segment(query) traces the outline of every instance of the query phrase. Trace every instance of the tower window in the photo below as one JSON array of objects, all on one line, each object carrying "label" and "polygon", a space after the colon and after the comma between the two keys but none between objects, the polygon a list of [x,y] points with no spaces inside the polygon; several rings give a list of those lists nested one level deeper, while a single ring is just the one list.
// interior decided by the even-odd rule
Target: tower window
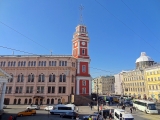
[{"label": "tower window", "polygon": [[85,73],[86,71],[86,66],[84,65],[82,65],[82,72]]},{"label": "tower window", "polygon": [[85,55],[85,49],[82,49],[82,54]]}]

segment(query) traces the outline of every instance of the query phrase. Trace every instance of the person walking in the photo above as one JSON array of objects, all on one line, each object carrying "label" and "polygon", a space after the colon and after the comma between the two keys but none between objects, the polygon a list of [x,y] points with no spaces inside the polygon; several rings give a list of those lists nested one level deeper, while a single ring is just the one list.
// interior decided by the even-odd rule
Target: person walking
[{"label": "person walking", "polygon": [[109,116],[109,120],[112,120],[112,113],[110,108]]},{"label": "person walking", "polygon": [[130,110],[132,114],[132,107],[130,107]]},{"label": "person walking", "polygon": [[10,117],[9,116],[8,120],[13,120],[13,118],[11,114]]},{"label": "person walking", "polygon": [[90,105],[92,111],[92,107],[94,106]]}]

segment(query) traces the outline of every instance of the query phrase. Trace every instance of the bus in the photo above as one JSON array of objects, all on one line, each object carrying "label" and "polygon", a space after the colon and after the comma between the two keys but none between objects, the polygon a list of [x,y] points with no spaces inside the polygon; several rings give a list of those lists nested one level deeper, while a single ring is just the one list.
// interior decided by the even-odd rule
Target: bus
[{"label": "bus", "polygon": [[158,109],[157,111],[156,106],[154,102],[143,100],[134,100],[133,104],[133,108],[134,107],[139,110],[145,112],[146,112],[146,114],[150,113],[151,114],[158,114]]}]

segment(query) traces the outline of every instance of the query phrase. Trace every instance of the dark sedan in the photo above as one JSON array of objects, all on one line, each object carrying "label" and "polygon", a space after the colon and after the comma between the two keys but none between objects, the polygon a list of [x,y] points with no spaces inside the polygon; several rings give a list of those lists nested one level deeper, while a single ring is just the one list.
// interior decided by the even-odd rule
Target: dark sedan
[{"label": "dark sedan", "polygon": [[60,117],[65,118],[69,118],[76,119],[76,118],[78,115],[78,113],[74,112],[68,112],[60,114]]}]

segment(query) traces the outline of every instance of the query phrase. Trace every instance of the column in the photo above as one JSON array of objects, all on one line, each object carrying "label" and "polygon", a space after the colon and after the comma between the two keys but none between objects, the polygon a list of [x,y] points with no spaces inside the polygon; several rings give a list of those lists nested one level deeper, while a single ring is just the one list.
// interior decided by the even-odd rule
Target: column
[{"label": "column", "polygon": [[79,65],[80,67],[80,62],[77,62],[77,74],[81,73],[79,72],[80,70]]},{"label": "column", "polygon": [[78,41],[78,57],[80,54],[80,41]]},{"label": "column", "polygon": [[1,96],[0,106],[0,110],[3,109],[4,98],[6,89],[6,83],[3,83],[3,86]]},{"label": "column", "polygon": [[77,79],[77,83],[76,88],[77,86],[76,94],[79,95],[79,79]]}]

